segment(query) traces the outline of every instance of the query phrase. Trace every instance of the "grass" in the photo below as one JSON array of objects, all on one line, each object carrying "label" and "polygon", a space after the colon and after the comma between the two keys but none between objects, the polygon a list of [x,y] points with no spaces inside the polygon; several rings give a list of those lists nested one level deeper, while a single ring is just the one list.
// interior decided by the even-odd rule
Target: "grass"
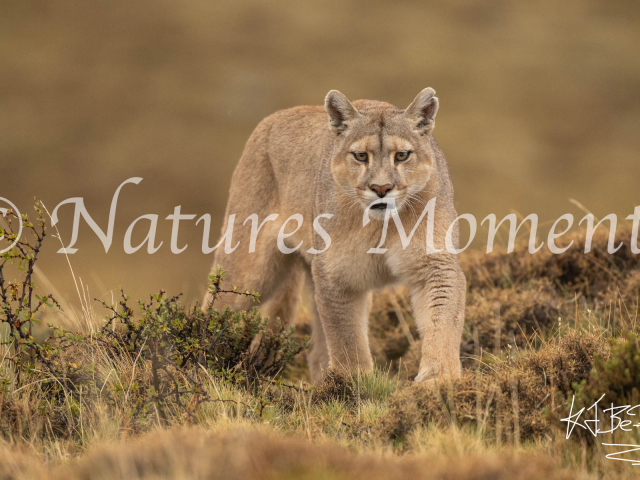
[{"label": "grass", "polygon": [[[0,376],[5,380],[0,395],[0,479],[47,478],[57,479],[146,478],[435,478],[440,479],[633,478],[636,471],[630,464],[605,458],[611,451],[600,443],[640,443],[637,432],[616,432],[595,440],[579,430],[567,441],[563,422],[574,394],[578,405],[588,406],[603,392],[614,405],[639,404],[640,358],[636,336],[640,263],[625,247],[611,257],[603,253],[607,238],[595,237],[593,254],[570,251],[562,257],[541,253],[532,256],[520,249],[512,254],[470,255],[462,262],[468,278],[467,323],[462,349],[465,367],[460,379],[427,385],[408,380],[416,372],[419,343],[403,289],[377,293],[372,318],[371,343],[379,367],[373,373],[345,376],[331,372],[320,385],[310,386],[299,372],[304,372],[304,352],[281,373],[246,382],[246,357],[243,348],[233,350],[234,363],[202,364],[183,354],[178,366],[165,365],[164,374],[153,373],[154,357],[160,350],[150,345],[158,332],[181,332],[196,318],[175,306],[161,310],[156,324],[143,308],[141,316],[154,334],[140,334],[132,352],[101,341],[98,328],[60,351],[56,361],[62,373],[34,361],[19,381],[6,344],[0,357]],[[56,388],[57,378],[78,378],[73,388]],[[251,340],[240,326],[235,337],[247,347]],[[259,318],[242,316],[244,322],[259,324]],[[176,384],[176,400],[165,386]],[[234,342],[214,355],[224,356]],[[262,360],[251,357],[255,368]],[[217,318],[232,321],[228,313]]]}]

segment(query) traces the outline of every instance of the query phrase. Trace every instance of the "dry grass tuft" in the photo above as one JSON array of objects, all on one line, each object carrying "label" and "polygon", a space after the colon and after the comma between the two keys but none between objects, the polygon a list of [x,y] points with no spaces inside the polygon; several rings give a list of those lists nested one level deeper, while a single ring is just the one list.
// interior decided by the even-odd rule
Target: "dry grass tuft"
[{"label": "dry grass tuft", "polygon": [[358,397],[358,393],[357,388],[352,378],[348,375],[339,371],[329,370],[320,384],[316,387],[312,394],[314,403],[326,403],[332,401],[341,401],[347,403],[353,403],[357,401]]},{"label": "dry grass tuft", "polygon": [[454,381],[412,384],[396,392],[390,401],[388,413],[383,417],[379,429],[380,434],[395,440],[404,439],[416,428],[434,423],[443,426],[455,426],[472,425],[482,434],[491,436],[498,442],[505,440],[518,443],[525,440],[550,434],[552,426],[547,420],[543,409],[554,409],[559,394],[568,395],[574,382],[586,380],[593,366],[595,356],[606,357],[608,353],[606,341],[593,334],[569,331],[566,335],[546,343],[543,347],[515,359],[497,360],[479,370],[464,370],[461,378]]},{"label": "dry grass tuft", "polygon": [[47,472],[42,463],[29,465],[24,456],[14,452],[11,462],[0,457],[0,478],[17,480],[26,478],[99,480],[116,478],[137,479],[150,479],[200,478],[233,480],[305,478],[310,479],[365,479],[370,480],[396,478],[453,480],[480,479],[534,479],[543,477],[553,480],[580,478],[573,473],[559,467],[558,463],[546,454],[525,455],[516,453],[475,455],[456,461],[449,457],[437,456],[412,456],[401,458],[388,455],[356,454],[344,448],[325,443],[314,443],[297,438],[288,438],[261,430],[244,428],[228,431],[210,432],[197,428],[171,430],[147,436],[122,444],[101,446],[79,460]]}]

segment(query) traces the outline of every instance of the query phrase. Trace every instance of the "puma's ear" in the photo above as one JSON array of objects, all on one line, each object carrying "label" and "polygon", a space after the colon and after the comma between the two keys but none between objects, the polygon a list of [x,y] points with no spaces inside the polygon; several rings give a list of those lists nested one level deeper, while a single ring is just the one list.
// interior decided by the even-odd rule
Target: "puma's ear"
[{"label": "puma's ear", "polygon": [[438,109],[439,103],[438,99],[435,95],[435,90],[431,88],[425,88],[419,93],[411,104],[406,110],[406,114],[410,115],[418,120],[416,127],[424,133],[430,132],[435,127],[435,117]]},{"label": "puma's ear", "polygon": [[360,114],[359,113],[347,98],[347,97],[337,90],[331,90],[327,95],[325,99],[325,109],[329,117],[329,127],[338,134],[344,131],[348,126],[348,122]]}]

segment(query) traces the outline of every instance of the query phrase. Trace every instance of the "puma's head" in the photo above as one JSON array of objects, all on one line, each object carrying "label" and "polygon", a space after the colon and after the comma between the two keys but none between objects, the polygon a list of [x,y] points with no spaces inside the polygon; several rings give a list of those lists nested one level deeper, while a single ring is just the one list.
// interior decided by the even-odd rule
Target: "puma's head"
[{"label": "puma's head", "polygon": [[[386,103],[371,101],[357,101],[353,104],[339,91],[331,90],[325,98],[325,109],[329,117],[329,126],[336,137],[331,166],[331,171],[341,193],[354,204],[360,204],[364,208],[383,198],[394,202],[398,210],[410,205],[418,192],[422,191],[430,178],[434,163],[433,155],[429,140],[438,106],[438,100],[432,88],[426,88],[419,93],[410,106],[403,110]],[[382,218],[386,207],[385,202],[371,206],[372,217]]]}]

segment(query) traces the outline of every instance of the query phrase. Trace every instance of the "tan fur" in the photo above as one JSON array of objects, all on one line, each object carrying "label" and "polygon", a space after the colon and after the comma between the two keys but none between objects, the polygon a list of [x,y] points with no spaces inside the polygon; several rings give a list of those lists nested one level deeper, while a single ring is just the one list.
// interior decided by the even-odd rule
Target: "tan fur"
[{"label": "tan fur", "polygon": [[[331,91],[325,101],[325,107],[303,106],[277,112],[263,120],[251,134],[232,179],[226,216],[236,213],[233,244],[240,242],[234,253],[226,254],[221,246],[216,251],[214,267],[219,264],[229,272],[227,278],[231,284],[260,292],[267,312],[289,321],[295,312],[302,278],[306,275],[312,284],[315,313],[309,359],[312,380],[318,381],[326,368],[371,369],[373,365],[368,343],[367,328],[371,291],[402,282],[409,288],[415,318],[423,340],[421,367],[416,380],[428,380],[443,375],[459,376],[460,370],[459,348],[463,329],[466,282],[456,256],[446,252],[426,255],[426,216],[420,223],[410,244],[403,250],[395,223],[390,219],[384,255],[367,253],[381,238],[384,210],[370,210],[372,221],[363,227],[363,209],[378,197],[370,185],[393,185],[386,197],[394,197],[406,232],[410,233],[427,202],[436,195],[434,246],[444,248],[446,231],[457,215],[453,203],[453,189],[446,161],[432,134],[438,102],[433,89],[424,89],[407,109],[403,110],[383,102],[363,100],[351,104],[341,92]],[[301,213],[304,221],[301,228],[284,242],[291,249],[303,241],[302,247],[293,254],[284,254],[278,250],[276,239],[281,226],[290,215]],[[269,214],[280,214],[275,221],[266,222],[258,234],[255,253],[248,253],[252,222],[241,223],[254,212],[261,223]],[[331,247],[317,256],[306,251],[312,247],[322,251],[326,245],[313,228],[314,217],[324,213],[334,214],[333,218],[319,220],[332,239]],[[234,295],[222,299],[237,310],[251,306],[246,298]],[[407,162],[395,163],[395,152],[412,151]],[[368,152],[369,162],[361,163],[354,158],[353,151]],[[297,222],[290,221],[285,232],[294,231]],[[453,244],[458,247],[458,228],[453,233]]]}]

